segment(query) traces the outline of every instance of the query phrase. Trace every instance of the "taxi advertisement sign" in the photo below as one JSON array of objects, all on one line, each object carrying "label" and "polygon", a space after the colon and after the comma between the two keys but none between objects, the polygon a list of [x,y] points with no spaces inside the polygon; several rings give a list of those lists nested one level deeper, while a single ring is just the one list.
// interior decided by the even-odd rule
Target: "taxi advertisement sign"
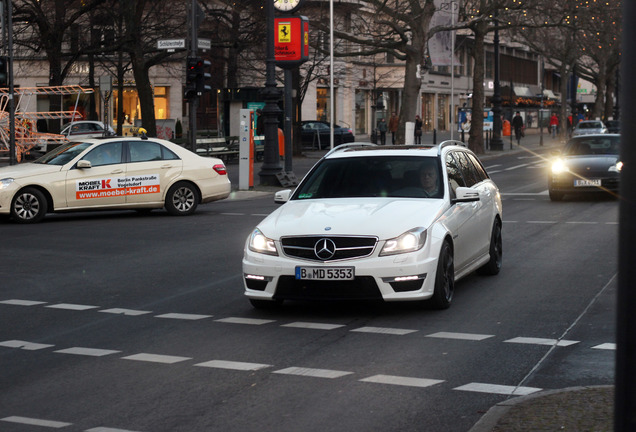
[{"label": "taxi advertisement sign", "polygon": [[147,194],[160,192],[160,183],[158,174],[150,174],[137,176],[80,180],[76,181],[76,199],[80,200],[85,199],[104,198],[131,195]]}]

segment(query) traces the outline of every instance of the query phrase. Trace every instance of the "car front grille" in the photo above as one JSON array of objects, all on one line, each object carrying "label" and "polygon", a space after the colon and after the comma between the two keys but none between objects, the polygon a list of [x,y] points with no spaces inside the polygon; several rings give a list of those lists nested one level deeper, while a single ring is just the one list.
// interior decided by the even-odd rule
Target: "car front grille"
[{"label": "car front grille", "polygon": [[377,237],[341,236],[300,236],[298,237],[285,237],[281,239],[284,254],[289,257],[293,257],[311,261],[319,261],[321,262],[343,260],[364,257],[372,254],[378,241]]},{"label": "car front grille", "polygon": [[373,277],[369,276],[363,276],[357,277],[353,280],[337,281],[298,280],[291,276],[280,276],[274,298],[278,299],[297,300],[382,300],[382,295]]}]

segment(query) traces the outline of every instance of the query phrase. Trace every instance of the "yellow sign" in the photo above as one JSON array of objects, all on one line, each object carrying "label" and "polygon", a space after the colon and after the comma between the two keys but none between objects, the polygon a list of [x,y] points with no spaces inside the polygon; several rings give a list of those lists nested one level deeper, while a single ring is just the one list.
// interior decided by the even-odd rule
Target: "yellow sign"
[{"label": "yellow sign", "polygon": [[279,43],[291,43],[291,23],[289,22],[279,22],[278,25],[278,39]]}]

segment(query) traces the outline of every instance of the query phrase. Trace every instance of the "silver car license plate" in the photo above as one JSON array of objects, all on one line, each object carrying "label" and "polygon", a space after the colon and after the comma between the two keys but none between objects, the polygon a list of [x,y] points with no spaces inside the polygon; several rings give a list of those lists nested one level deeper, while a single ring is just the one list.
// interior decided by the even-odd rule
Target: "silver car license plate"
[{"label": "silver car license plate", "polygon": [[351,280],[355,279],[355,267],[303,267],[299,266],[295,268],[295,278],[299,280]]}]

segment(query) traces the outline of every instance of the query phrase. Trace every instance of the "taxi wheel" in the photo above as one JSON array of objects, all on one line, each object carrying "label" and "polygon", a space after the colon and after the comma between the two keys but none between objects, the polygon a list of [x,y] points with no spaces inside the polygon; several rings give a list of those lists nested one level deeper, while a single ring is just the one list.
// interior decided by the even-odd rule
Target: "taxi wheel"
[{"label": "taxi wheel", "polygon": [[198,192],[192,184],[185,182],[179,182],[172,186],[168,191],[165,202],[166,209],[170,214],[179,216],[190,215],[195,212],[199,202]]},{"label": "taxi wheel", "polygon": [[37,189],[33,188],[25,188],[14,197],[11,206],[11,215],[14,221],[25,224],[30,223],[35,223],[41,221],[47,213],[47,201],[43,193]]},{"label": "taxi wheel", "polygon": [[436,309],[445,309],[449,308],[451,303],[454,292],[454,262],[453,251],[448,241],[445,241],[442,246],[438,262],[435,280],[434,292],[431,300],[432,306]]}]

